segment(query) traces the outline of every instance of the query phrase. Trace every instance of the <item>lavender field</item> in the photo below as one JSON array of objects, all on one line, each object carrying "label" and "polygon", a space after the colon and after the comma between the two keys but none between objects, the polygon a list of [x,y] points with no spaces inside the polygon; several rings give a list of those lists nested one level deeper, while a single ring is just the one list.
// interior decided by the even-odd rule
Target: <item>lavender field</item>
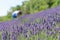
[{"label": "lavender field", "polygon": [[26,16],[21,16],[21,17],[16,19],[15,21],[15,19],[10,21],[5,22],[1,22],[0,25],[0,40],[60,40],[60,6],[53,8],[42,11],[34,14],[24,15]]}]

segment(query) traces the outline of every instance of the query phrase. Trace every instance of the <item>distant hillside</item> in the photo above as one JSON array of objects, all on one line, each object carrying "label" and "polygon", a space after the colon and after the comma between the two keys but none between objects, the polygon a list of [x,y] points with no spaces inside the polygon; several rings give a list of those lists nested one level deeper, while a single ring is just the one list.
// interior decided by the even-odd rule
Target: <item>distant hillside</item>
[{"label": "distant hillside", "polygon": [[[59,34],[58,33],[60,33],[60,6],[57,7],[56,8],[47,9],[47,10],[42,11],[35,14],[29,14],[29,15],[25,15],[18,18],[17,19],[12,19],[12,20],[6,22],[2,22],[0,23],[0,33],[1,33],[0,36],[2,35],[2,38],[1,39],[3,40],[4,39],[4,40],[7,39],[7,40],[15,40],[15,39],[18,40],[21,39],[21,40],[27,40],[27,39],[31,39],[32,40],[36,38],[36,40],[41,39],[41,40],[45,40],[48,39],[49,40],[50,38],[56,40],[60,38],[56,38],[58,36],[59,37]],[[53,38],[51,38],[51,35]],[[38,38],[37,35],[38,35]],[[47,36],[49,36],[47,37]],[[22,37],[20,38],[20,37]],[[34,37],[36,37],[34,38]],[[2,33],[1,32],[2,32]],[[3,34],[3,35],[2,34]],[[54,37],[53,37],[54,36]],[[32,39],[31,38],[32,38]]]},{"label": "distant hillside", "polygon": [[26,19],[33,20],[37,18],[45,18],[51,15],[51,16],[55,15],[53,16],[58,15],[60,15],[60,6],[58,6],[54,8],[50,8],[46,10],[40,11],[42,12],[38,12],[34,14],[32,14],[24,15],[17,19],[19,20]]}]

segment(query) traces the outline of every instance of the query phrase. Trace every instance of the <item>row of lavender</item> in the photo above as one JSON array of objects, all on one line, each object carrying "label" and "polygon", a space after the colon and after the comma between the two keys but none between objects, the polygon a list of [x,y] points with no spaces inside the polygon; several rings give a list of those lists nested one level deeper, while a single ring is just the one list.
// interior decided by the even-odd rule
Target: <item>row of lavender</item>
[{"label": "row of lavender", "polygon": [[[56,36],[54,36],[58,34],[59,36],[60,31],[60,29],[58,25],[56,24],[60,23],[60,15],[59,10],[60,12],[60,7],[55,7],[57,8],[52,8],[38,13],[25,16],[20,17],[19,19],[6,22],[0,23],[0,32],[2,32],[2,40],[18,40],[18,37],[22,35],[26,38],[28,39],[26,40],[30,40],[30,37],[33,35],[37,35],[38,34],[39,35],[42,31],[46,36],[46,38],[42,39],[40,37],[36,39],[38,40],[42,40],[46,39],[47,40],[48,36],[49,36],[53,35],[53,39],[55,37],[57,38],[55,39],[57,40],[58,38],[57,39],[58,35],[57,37]],[[23,22],[21,21],[26,19],[28,21],[24,22],[26,21]]]}]

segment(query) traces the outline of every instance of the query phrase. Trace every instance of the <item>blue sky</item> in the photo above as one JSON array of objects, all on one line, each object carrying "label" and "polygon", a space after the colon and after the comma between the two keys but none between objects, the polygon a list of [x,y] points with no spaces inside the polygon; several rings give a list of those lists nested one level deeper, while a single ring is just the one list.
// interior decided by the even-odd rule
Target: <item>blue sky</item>
[{"label": "blue sky", "polygon": [[21,5],[24,0],[0,0],[0,16],[4,16],[7,15],[7,12],[12,6]]}]

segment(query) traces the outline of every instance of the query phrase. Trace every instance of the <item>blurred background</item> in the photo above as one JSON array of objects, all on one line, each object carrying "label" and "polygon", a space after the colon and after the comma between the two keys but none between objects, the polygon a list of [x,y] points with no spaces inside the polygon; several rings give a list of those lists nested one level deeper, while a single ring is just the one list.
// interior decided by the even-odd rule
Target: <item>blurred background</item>
[{"label": "blurred background", "polygon": [[60,0],[0,0],[0,22],[2,22],[12,20],[12,12],[16,11],[17,10],[21,10],[22,12],[21,16],[27,14],[33,14],[41,11],[44,10],[55,7],[60,5]]}]

